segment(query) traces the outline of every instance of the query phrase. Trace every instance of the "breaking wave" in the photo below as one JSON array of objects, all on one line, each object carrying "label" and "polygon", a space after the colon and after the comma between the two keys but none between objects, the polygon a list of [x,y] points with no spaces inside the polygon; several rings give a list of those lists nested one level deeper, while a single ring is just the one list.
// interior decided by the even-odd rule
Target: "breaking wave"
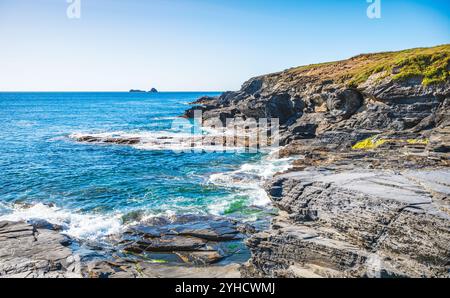
[{"label": "breaking wave", "polygon": [[195,135],[186,132],[172,131],[158,131],[152,132],[148,131],[126,132],[122,131],[98,133],[73,133],[68,136],[73,140],[86,143],[107,144],[113,144],[128,145],[136,149],[152,151],[153,150],[171,150],[177,152],[205,151],[206,152],[245,152],[245,146],[238,146],[228,147],[215,141],[227,134],[220,130],[206,129]]},{"label": "breaking wave", "polygon": [[59,225],[62,229],[62,233],[73,238],[87,240],[98,240],[110,235],[116,234],[120,232],[122,228],[121,214],[111,215],[78,214],[57,207],[53,207],[40,203],[39,203],[30,207],[22,207],[10,208],[10,213],[0,216],[0,221],[11,221],[15,222],[19,221],[36,222],[40,222],[44,221],[54,225]]},{"label": "breaking wave", "polygon": [[276,159],[276,152],[273,153],[263,158],[259,161],[255,163],[247,163],[243,165],[238,169],[234,171],[214,174],[210,176],[208,182],[215,185],[223,187],[237,190],[236,194],[220,199],[209,207],[211,213],[221,215],[232,206],[231,205],[241,201],[244,196],[246,199],[246,205],[256,207],[264,207],[270,204],[271,200],[264,189],[264,183],[278,172],[283,172],[289,170],[292,166],[292,158]]}]

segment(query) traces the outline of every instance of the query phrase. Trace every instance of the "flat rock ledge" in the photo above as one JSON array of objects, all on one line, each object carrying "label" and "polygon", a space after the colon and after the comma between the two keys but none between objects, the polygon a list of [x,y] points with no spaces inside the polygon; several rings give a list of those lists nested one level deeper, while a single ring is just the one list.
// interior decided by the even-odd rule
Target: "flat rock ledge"
[{"label": "flat rock ledge", "polygon": [[72,250],[66,246],[71,242],[57,231],[46,229],[39,229],[25,222],[14,222],[2,221],[0,224],[0,277],[19,278],[52,278],[65,277],[76,278],[81,277],[81,269],[80,260],[77,256],[72,254]]},{"label": "flat rock ledge", "polygon": [[392,171],[394,170],[364,170],[342,171],[318,169],[292,172],[280,175],[268,183],[267,190],[276,206],[281,210],[279,215],[273,219],[271,230],[255,234],[246,241],[252,253],[252,257],[242,270],[242,275],[246,277],[444,277],[450,277],[450,203],[448,199],[450,192],[450,171],[446,169]]},{"label": "flat rock ledge", "polygon": [[[249,258],[249,253],[243,241],[246,235],[257,232],[253,227],[233,220],[207,216],[185,215],[168,218],[164,217],[150,218],[136,225],[129,226],[122,234],[110,237],[111,248],[95,247],[103,257],[79,257],[71,248],[75,242],[62,234],[59,228],[50,224],[41,222],[33,223],[0,221],[0,277],[17,278],[139,278],[170,277],[197,278],[220,277],[233,278],[240,277],[240,264]],[[86,247],[89,250],[89,242]]]},{"label": "flat rock ledge", "polygon": [[93,278],[152,278],[156,277],[181,278],[233,278],[240,277],[240,265],[238,259],[248,259],[249,253],[243,242],[246,235],[256,232],[254,227],[229,219],[192,215],[184,215],[171,218],[159,217],[152,218],[128,228],[116,241],[115,246],[117,250],[109,260],[100,260],[88,262],[82,269],[83,276]]},{"label": "flat rock ledge", "polygon": [[240,268],[241,265],[237,264],[231,264],[220,266],[216,265],[208,266],[196,266],[198,267],[179,265],[153,264],[148,262],[126,260],[124,259],[120,259],[113,261],[106,261],[94,262],[87,264],[83,271],[83,276],[90,278],[174,278],[237,278],[241,277]]}]

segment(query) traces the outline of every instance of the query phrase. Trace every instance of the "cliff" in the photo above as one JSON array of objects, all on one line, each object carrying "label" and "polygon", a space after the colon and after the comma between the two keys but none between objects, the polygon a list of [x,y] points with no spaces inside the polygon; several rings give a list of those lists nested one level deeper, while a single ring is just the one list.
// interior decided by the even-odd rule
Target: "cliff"
[{"label": "cliff", "polygon": [[450,262],[450,246],[449,157],[450,44],[431,48],[423,48],[394,52],[360,55],[347,60],[300,67],[250,79],[236,92],[227,92],[218,97],[203,97],[196,102],[197,106],[186,112],[186,117],[191,117],[194,110],[201,109],[205,119],[217,117],[223,120],[230,117],[280,118],[282,156],[295,156],[294,168],[288,173],[281,173],[267,183],[267,190],[274,204],[281,211],[273,220],[270,230],[253,235],[247,242],[253,256],[242,270],[243,276],[260,277],[382,277],[395,276],[424,277],[449,276]]},{"label": "cliff", "polygon": [[[106,259],[80,259],[70,248],[78,242],[62,235],[59,227],[46,222],[0,222],[0,277],[280,277],[450,277],[450,173],[449,169],[450,123],[449,109],[450,93],[450,44],[432,48],[415,49],[398,52],[361,55],[347,60],[295,68],[249,80],[236,92],[227,92],[217,97],[202,97],[184,115],[190,118],[195,110],[202,109],[204,118],[279,118],[281,126],[281,156],[296,158],[288,172],[278,174],[266,183],[266,191],[279,211],[266,231],[256,232],[253,227],[230,219],[189,215],[146,219],[111,237]],[[104,136],[75,136],[79,142],[130,145],[139,143],[141,139]],[[158,264],[158,260],[149,260],[148,255],[160,253],[179,260],[172,265]],[[250,260],[240,268],[236,262],[247,256],[241,240],[245,239],[251,254]],[[231,264],[225,266],[216,264],[225,259]]]}]

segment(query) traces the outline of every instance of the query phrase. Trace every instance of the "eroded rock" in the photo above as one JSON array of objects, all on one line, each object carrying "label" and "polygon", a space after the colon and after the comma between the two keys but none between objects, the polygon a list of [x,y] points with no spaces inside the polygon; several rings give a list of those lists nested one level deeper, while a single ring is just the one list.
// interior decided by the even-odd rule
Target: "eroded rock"
[{"label": "eroded rock", "polygon": [[22,278],[29,277],[81,277],[80,270],[81,266],[79,257],[73,254],[71,249],[66,247],[68,243],[67,238],[56,231],[45,229],[38,229],[31,225],[24,222],[10,222],[4,221],[0,223],[0,277],[18,277]]},{"label": "eroded rock", "polygon": [[[450,241],[450,224],[449,202],[436,198],[435,193],[449,194],[444,177],[448,176],[448,171],[444,170],[404,172],[385,171],[381,170],[361,171],[310,171],[292,172],[278,176],[268,186],[268,191],[274,202],[283,212],[275,218],[270,231],[254,235],[247,241],[252,253],[251,261],[243,269],[244,276],[310,277],[314,276],[331,277],[384,277],[392,276],[426,277],[449,277]],[[431,182],[433,176],[442,177],[440,181]]]}]

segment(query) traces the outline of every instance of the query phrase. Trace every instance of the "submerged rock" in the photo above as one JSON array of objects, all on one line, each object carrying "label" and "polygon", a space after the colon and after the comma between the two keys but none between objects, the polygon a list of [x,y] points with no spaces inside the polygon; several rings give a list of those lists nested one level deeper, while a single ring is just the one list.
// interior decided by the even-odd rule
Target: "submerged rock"
[{"label": "submerged rock", "polygon": [[[128,245],[123,249],[126,251],[138,253],[145,252],[163,252],[186,251],[194,251],[199,250],[206,249],[206,241],[198,238],[190,237],[185,237],[166,235],[162,236],[148,239],[139,240],[130,245]],[[142,237],[149,237],[147,234]]]},{"label": "submerged rock", "polygon": [[111,144],[128,145],[132,145],[140,143],[141,139],[140,138],[130,137],[107,137],[99,136],[83,135],[81,136],[77,136],[73,137],[77,142],[90,143],[98,143]]}]

